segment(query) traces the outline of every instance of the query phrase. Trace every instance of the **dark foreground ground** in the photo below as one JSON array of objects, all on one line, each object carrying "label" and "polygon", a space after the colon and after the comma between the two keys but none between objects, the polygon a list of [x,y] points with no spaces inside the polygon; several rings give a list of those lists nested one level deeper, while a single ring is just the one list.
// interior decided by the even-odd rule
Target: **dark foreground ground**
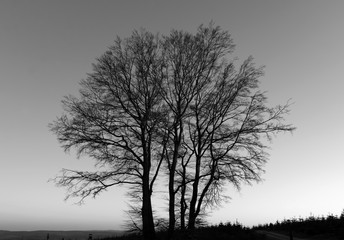
[{"label": "dark foreground ground", "polygon": [[[92,233],[92,240],[141,240],[142,236],[139,234],[133,234],[117,231],[16,231],[18,232],[10,231],[0,231],[0,240],[88,240]],[[227,225],[219,224],[221,225],[198,228],[193,232],[186,232],[176,231],[174,239],[177,240],[187,239],[198,240],[218,240],[226,239],[245,240],[261,240],[266,239],[263,234],[259,234],[253,230],[246,228],[239,224],[231,225],[233,224],[225,224]],[[157,240],[163,240],[167,239],[167,232],[157,232]]]},{"label": "dark foreground ground", "polygon": [[[258,226],[251,228],[246,228],[239,223],[233,224],[229,223],[212,226],[202,227],[197,229],[193,232],[183,232],[177,231],[174,238],[176,240],[188,239],[197,240],[292,240],[344,240],[344,210],[341,216],[330,215],[326,217],[315,217],[313,216],[303,219],[302,218],[285,220],[281,222],[272,223]],[[141,240],[141,235],[128,235],[126,236],[119,236],[116,238],[107,238],[102,240]],[[165,240],[167,237],[165,232],[161,232],[157,234],[159,240]]]},{"label": "dark foreground ground", "polygon": [[[344,240],[343,238],[336,236],[332,234],[324,234],[312,236],[301,236],[297,234],[293,234],[292,237],[288,234],[283,232],[277,232],[254,230],[246,230],[242,232],[233,233],[223,232],[218,230],[214,231],[197,230],[193,233],[183,233],[177,232],[172,240],[235,240]],[[113,238],[105,238],[101,240],[142,240],[142,236],[138,235],[126,235],[124,236],[120,236]],[[166,233],[157,233],[157,240],[166,240],[167,238]]]},{"label": "dark foreground ground", "polygon": [[[93,240],[140,240],[143,238],[138,234],[130,234],[118,231],[34,231],[28,232],[24,231],[18,232],[0,231],[0,240],[88,240],[91,233]],[[290,236],[286,233],[276,232],[261,230],[255,230],[246,228],[238,229],[228,229],[226,226],[218,227],[207,227],[195,230],[193,233],[187,232],[176,232],[174,240],[252,240],[290,240]],[[304,238],[294,233],[293,240],[337,240],[343,238],[338,238],[332,235],[320,235]],[[158,240],[163,240],[167,239],[167,234],[164,232],[157,233]]]},{"label": "dark foreground ground", "polygon": [[[312,216],[308,218],[304,219],[299,218],[286,220],[279,222],[261,225],[251,228],[245,227],[239,223],[233,224],[229,223],[210,226],[200,227],[193,231],[176,231],[173,239],[178,240],[264,240],[344,240],[344,212],[340,217],[331,215],[324,217],[316,217]],[[88,240],[91,234],[92,240],[142,240],[141,234],[131,234],[121,231],[43,231],[21,232],[0,231],[0,240]],[[167,239],[167,235],[166,231],[157,232],[157,240],[163,240]]]},{"label": "dark foreground ground", "polygon": [[[181,231],[176,231],[174,235],[173,240],[185,240],[183,239],[190,240],[229,240],[233,239],[238,240],[263,240],[267,239],[265,235],[250,229],[237,226],[233,227],[223,226],[212,226],[210,227],[203,227],[197,229],[192,232],[188,231],[183,232]],[[128,234],[130,235],[119,236],[115,238],[106,238],[101,240],[140,240],[143,238],[138,234]],[[167,240],[167,232],[157,232],[157,240]]]}]

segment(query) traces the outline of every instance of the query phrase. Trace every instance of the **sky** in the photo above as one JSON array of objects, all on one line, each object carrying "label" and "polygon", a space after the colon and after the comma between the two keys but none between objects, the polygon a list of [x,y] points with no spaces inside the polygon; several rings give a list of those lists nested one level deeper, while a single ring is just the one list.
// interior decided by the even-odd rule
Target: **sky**
[{"label": "sky", "polygon": [[48,180],[58,175],[62,168],[77,169],[93,169],[93,160],[86,158],[77,159],[73,151],[67,155],[60,146],[54,134],[49,131],[48,124],[63,113],[61,101],[65,95],[78,94],[80,80],[92,71],[92,62],[107,50],[117,36],[124,38],[130,36],[133,30],[143,28],[155,33],[167,34],[173,29],[195,32],[198,26],[213,21],[223,29],[229,31],[236,46],[233,56],[239,59],[238,64],[252,54],[258,66],[265,65],[265,76],[261,78],[261,90],[267,92],[268,102],[272,106],[285,103],[291,98],[291,112],[286,118],[286,123],[291,123],[298,129],[292,134],[279,134],[270,145],[269,157],[262,183],[242,186],[240,193],[229,186],[226,191],[231,200],[212,212],[207,219],[211,223],[238,221],[249,226],[295,217],[321,216],[330,214],[339,215],[344,208],[344,161],[343,157],[344,129],[343,121],[344,115],[343,72],[344,60],[343,1],[297,0],[225,0],[206,1],[200,0],[178,1],[89,1],[61,0],[57,1],[15,0],[1,0],[0,5],[0,230],[98,230],[121,229],[126,213],[128,200],[125,196],[125,189],[114,188],[104,193],[96,199],[88,199],[84,205],[76,205],[77,199],[64,201],[66,189],[58,188]]}]

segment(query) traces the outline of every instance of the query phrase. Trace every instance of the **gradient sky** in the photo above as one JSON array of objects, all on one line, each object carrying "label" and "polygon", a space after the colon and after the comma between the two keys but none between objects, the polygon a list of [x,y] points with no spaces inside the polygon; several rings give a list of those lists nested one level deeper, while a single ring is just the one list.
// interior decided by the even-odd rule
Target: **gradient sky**
[{"label": "gradient sky", "polygon": [[208,24],[211,20],[230,32],[237,47],[234,55],[242,61],[252,54],[257,65],[266,65],[266,74],[261,80],[261,90],[266,90],[270,105],[283,104],[291,97],[293,104],[286,121],[295,125],[298,129],[292,134],[281,134],[271,143],[270,159],[266,166],[263,182],[243,187],[240,192],[227,188],[232,200],[211,214],[208,222],[217,223],[237,220],[245,225],[265,223],[292,217],[306,217],[312,214],[318,216],[332,214],[339,215],[344,208],[344,161],[343,157],[344,129],[343,121],[344,115],[343,73],[344,65],[344,1],[293,0],[173,1],[46,1],[29,1],[1,0],[0,8],[0,229],[15,230],[28,230],[49,229],[53,230],[120,229],[124,219],[127,199],[123,197],[125,190],[112,188],[95,200],[89,198],[83,206],[74,205],[75,199],[64,202],[65,189],[55,187],[48,179],[57,175],[62,168],[79,169],[92,169],[94,163],[89,159],[76,159],[75,153],[65,154],[53,134],[48,129],[47,125],[62,113],[61,99],[67,94],[77,94],[79,81],[92,71],[92,64],[112,43],[116,36],[128,37],[134,29],[143,27],[150,31],[165,34],[172,29],[181,29],[194,32],[200,24]]}]

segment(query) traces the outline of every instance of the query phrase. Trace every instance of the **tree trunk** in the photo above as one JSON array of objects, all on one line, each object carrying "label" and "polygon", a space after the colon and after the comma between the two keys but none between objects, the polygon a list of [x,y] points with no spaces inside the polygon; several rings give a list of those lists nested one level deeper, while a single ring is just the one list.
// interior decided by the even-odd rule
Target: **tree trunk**
[{"label": "tree trunk", "polygon": [[188,229],[192,230],[195,229],[196,217],[197,217],[196,210],[196,206],[198,195],[198,190],[200,171],[200,161],[201,161],[199,156],[196,157],[195,175],[194,184],[193,182],[192,197],[190,203],[189,215],[188,228]]},{"label": "tree trunk", "polygon": [[144,186],[143,185],[143,189],[142,208],[142,222],[143,234],[143,238],[147,240],[151,239],[155,239],[155,234],[154,223],[152,207],[150,192],[149,187],[148,188]]},{"label": "tree trunk", "polygon": [[146,240],[154,240],[156,236],[155,233],[154,221],[151,201],[151,197],[152,191],[150,188],[150,167],[151,169],[150,155],[146,148],[144,148],[144,161],[143,165],[142,194],[142,220],[143,234],[143,238]]},{"label": "tree trunk", "polygon": [[190,202],[189,218],[188,225],[188,229],[190,230],[194,230],[195,228],[196,219],[195,210],[195,205],[191,203]]},{"label": "tree trunk", "polygon": [[172,162],[170,166],[169,173],[169,222],[168,235],[168,239],[172,239],[174,233],[175,227],[175,191],[174,187],[175,175],[175,171],[178,159],[178,155],[180,144],[180,135],[182,134],[182,130],[178,131],[178,127],[176,126],[175,125],[174,134],[175,134],[174,139],[174,150]]},{"label": "tree trunk", "polygon": [[173,159],[171,166],[169,178],[169,222],[168,235],[168,239],[172,239],[174,233],[175,225],[175,201],[174,182],[174,173],[176,165],[176,161]]},{"label": "tree trunk", "polygon": [[185,218],[186,209],[187,207],[185,199],[186,189],[186,170],[184,165],[183,164],[182,181],[181,193],[180,206],[180,212],[181,230],[184,231],[186,229]]}]

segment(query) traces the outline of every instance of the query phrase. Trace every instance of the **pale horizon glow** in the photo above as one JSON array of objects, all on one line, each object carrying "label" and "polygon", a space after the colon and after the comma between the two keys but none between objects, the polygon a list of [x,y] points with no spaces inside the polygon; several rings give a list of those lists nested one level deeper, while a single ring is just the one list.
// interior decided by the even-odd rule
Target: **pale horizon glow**
[{"label": "pale horizon glow", "polygon": [[[261,79],[261,91],[267,91],[268,103],[272,105],[285,104],[290,98],[293,103],[286,121],[298,127],[294,134],[279,134],[270,146],[270,159],[266,165],[262,183],[249,186],[243,185],[240,193],[228,186],[228,194],[232,200],[212,212],[208,218],[208,223],[231,222],[237,221],[248,226],[267,223],[294,217],[320,216],[330,214],[339,215],[344,208],[344,162],[342,151],[344,141],[343,110],[344,96],[342,92],[344,85],[342,71],[344,64],[343,1],[330,0],[278,1],[273,0],[189,1],[76,1],[29,1],[5,0],[0,2],[0,187],[0,230],[102,230],[121,229],[127,218],[125,212],[129,200],[125,195],[125,189],[113,188],[94,199],[87,199],[83,206],[75,205],[77,198],[65,202],[65,189],[56,187],[48,180],[55,177],[62,168],[77,169],[92,169],[94,162],[86,158],[77,159],[74,151],[66,155],[47,125],[63,112],[61,102],[63,96],[78,93],[80,80],[92,71],[92,64],[112,43],[116,36],[127,37],[134,30],[142,27],[152,32],[166,34],[173,28],[194,32],[199,25],[213,21],[231,34],[236,47],[233,57],[238,56],[238,64],[251,55],[258,66],[265,65],[266,74]],[[155,211],[165,211],[167,202],[156,193]]]}]

